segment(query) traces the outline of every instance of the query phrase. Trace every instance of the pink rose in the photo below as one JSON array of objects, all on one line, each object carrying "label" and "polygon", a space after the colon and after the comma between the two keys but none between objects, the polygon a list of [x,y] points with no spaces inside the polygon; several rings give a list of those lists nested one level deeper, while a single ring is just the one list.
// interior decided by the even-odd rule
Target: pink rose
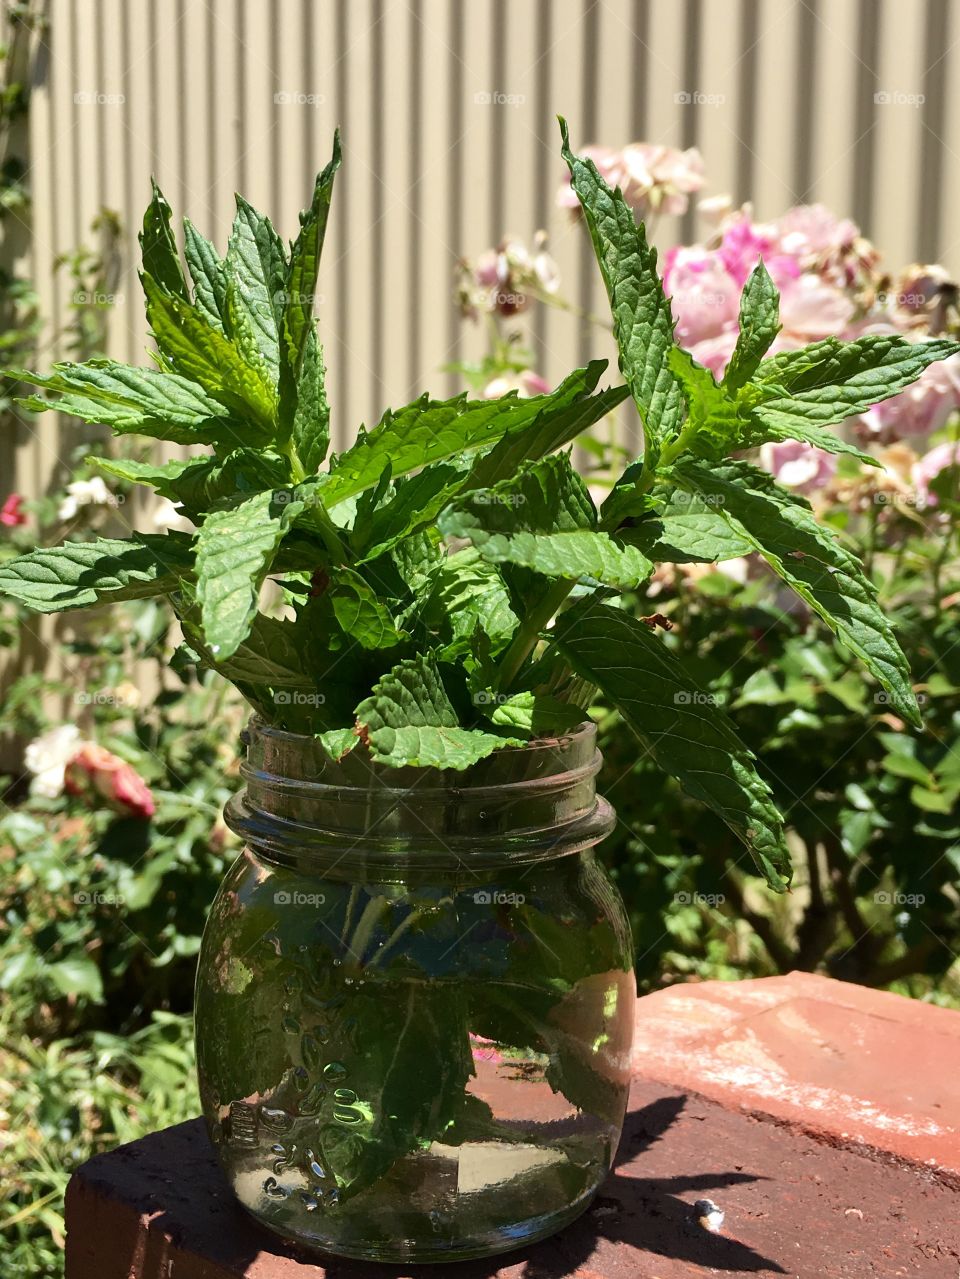
[{"label": "pink rose", "polygon": [[690,348],[690,352],[698,362],[710,370],[718,381],[722,378],[733,352],[738,336],[738,331],[735,326],[715,336],[696,343]]},{"label": "pink rose", "polygon": [[932,507],[938,504],[937,494],[931,490],[930,484],[943,470],[950,466],[960,464],[960,443],[950,442],[934,447],[916,462],[912,468],[912,478],[916,491],[919,506]]},{"label": "pink rose", "polygon": [[837,217],[832,211],[822,204],[795,206],[787,211],[776,223],[780,250],[809,266],[816,259],[850,252],[860,235],[859,227],[849,219]]},{"label": "pink rose", "polygon": [[892,300],[896,306],[912,316],[923,315],[931,310],[939,300],[944,290],[950,288],[952,284],[950,273],[943,267],[937,264],[915,264],[902,272],[897,282],[895,295]]},{"label": "pink rose", "polygon": [[727,271],[719,254],[699,246],[672,248],[664,258],[664,289],[671,299],[673,313],[677,323],[676,332],[678,340],[688,348],[709,338],[716,337],[731,325],[736,326],[739,310],[739,288]]},{"label": "pink rose", "polygon": [[854,303],[840,290],[809,272],[783,286],[780,301],[780,315],[782,330],[774,344],[773,351],[792,349],[820,339],[843,334],[855,312]]},{"label": "pink rose", "polygon": [[682,216],[688,208],[688,196],[701,188],[704,182],[702,157],[695,147],[682,151],[669,147],[635,143],[625,147],[622,153],[622,162],[626,177],[622,192],[632,207],[643,215],[648,211]]},{"label": "pink rose", "polygon": [[9,495],[0,508],[0,524],[9,527],[15,527],[25,525],[28,521],[27,516],[22,509],[24,498],[20,495],[15,493]]},{"label": "pink rose", "polygon": [[719,253],[730,276],[742,287],[761,258],[776,286],[781,290],[791,280],[800,275],[800,265],[791,257],[778,252],[776,248],[776,237],[774,228],[753,224],[746,216],[738,215],[724,227]]},{"label": "pink rose", "polygon": [[[625,199],[638,217],[645,218],[652,213],[682,214],[687,211],[689,194],[699,191],[704,182],[702,157],[694,147],[682,152],[674,148],[641,143],[631,143],[618,152],[607,147],[586,146],[580,154],[592,160],[608,185],[620,188]],[[576,212],[580,204],[568,180],[558,193],[558,205]]]},{"label": "pink rose", "polygon": [[764,443],[760,452],[760,464],[772,473],[779,483],[800,494],[807,494],[825,486],[836,472],[837,461],[835,456],[808,444],[798,441],[785,441]]},{"label": "pink rose", "polygon": [[66,765],[64,781],[66,791],[72,795],[86,795],[90,798],[98,797],[106,801],[109,806],[122,815],[148,819],[155,814],[155,805],[150,789],[132,766],[101,746],[89,742],[83,744]]},{"label": "pink rose", "polygon": [[856,224],[845,218],[839,218],[824,205],[801,205],[787,211],[777,222],[779,252],[795,259],[804,271],[810,271],[841,288],[853,287],[859,282],[873,282],[880,256],[875,247],[862,236]]}]

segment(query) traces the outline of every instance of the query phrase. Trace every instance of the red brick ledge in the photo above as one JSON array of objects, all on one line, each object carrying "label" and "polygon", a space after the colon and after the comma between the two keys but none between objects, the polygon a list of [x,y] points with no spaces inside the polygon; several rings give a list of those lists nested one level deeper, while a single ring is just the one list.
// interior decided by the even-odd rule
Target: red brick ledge
[{"label": "red brick ledge", "polygon": [[638,1074],[695,1091],[724,1105],[786,1122],[829,1142],[859,1145],[960,1178],[960,1013],[803,972],[783,977],[744,981],[685,984],[651,994],[640,1001],[633,1067]]},{"label": "red brick ledge", "polygon": [[[616,1166],[591,1208],[568,1229],[541,1244],[486,1261],[403,1269],[330,1259],[325,1266],[261,1230],[241,1209],[228,1190],[199,1119],[155,1134],[88,1161],[74,1174],[67,1191],[66,1279],[402,1279],[415,1274],[426,1279],[688,1279],[720,1274],[729,1279],[783,1275],[804,1279],[956,1279],[960,1270],[960,1193],[942,1175],[957,1166],[960,1074],[960,1015],[799,973],[788,978],[679,987],[641,999],[631,1103]],[[708,1197],[725,1213],[720,1234],[703,1229],[695,1204]],[[869,1149],[894,1157],[864,1158]]]}]

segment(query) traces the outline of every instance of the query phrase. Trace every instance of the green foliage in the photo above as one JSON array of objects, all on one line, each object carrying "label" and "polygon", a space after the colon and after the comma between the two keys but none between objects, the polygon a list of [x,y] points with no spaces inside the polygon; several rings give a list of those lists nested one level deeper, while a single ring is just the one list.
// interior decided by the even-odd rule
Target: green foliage
[{"label": "green foliage", "polygon": [[[776,292],[761,266],[744,289],[738,349],[721,384],[677,346],[653,251],[620,196],[564,146],[611,300],[625,385],[599,389],[604,365],[595,361],[536,399],[415,401],[384,416],[340,456],[329,456],[330,409],[312,307],[339,146],[291,248],[241,199],[225,258],[187,222],[183,272],[162,195],[155,189],[141,238],[150,317],[160,350],[155,371],[95,360],[22,377],[49,397],[28,400],[128,434],[189,445],[190,458],[157,466],[144,455],[90,459],[117,484],[143,484],[183,506],[198,533],[108,538],[32,548],[18,529],[0,545],[0,587],[11,602],[0,622],[0,642],[11,642],[14,603],[45,612],[106,605],[110,621],[91,631],[81,613],[66,648],[73,687],[115,685],[135,658],[156,660],[164,691],[149,711],[95,707],[93,734],[149,782],[158,808],[150,826],[74,798],[30,798],[0,815],[0,854],[5,866],[0,964],[12,1029],[4,1029],[4,1076],[14,1082],[4,1256],[29,1274],[58,1274],[59,1196],[70,1166],[95,1150],[194,1114],[187,1026],[193,961],[208,904],[231,849],[217,815],[234,784],[232,733],[243,711],[204,667],[220,673],[267,720],[320,738],[332,756],[358,750],[381,762],[461,770],[490,751],[570,729],[593,698],[608,769],[601,784],[622,817],[605,853],[630,905],[645,980],[809,968],[924,992],[945,979],[957,926],[960,640],[948,600],[960,582],[941,542],[908,531],[917,513],[899,514],[900,539],[880,564],[872,532],[856,540],[844,514],[819,523],[809,508],[734,454],[784,437],[858,454],[830,428],[854,409],[893,394],[955,345],[863,340],[764,358],[778,326]],[[341,1149],[343,1180],[364,1183],[447,1119],[445,1099],[464,1088],[458,1057],[436,1038],[437,1022],[416,1006],[394,1008],[383,1060],[372,1065],[391,1120],[367,1149]],[[630,395],[642,414],[646,446],[600,509],[562,451]],[[5,696],[0,730],[32,734],[45,727],[45,700],[65,687],[30,676]],[[744,869],[746,846],[763,878],[780,888],[789,877],[781,813],[806,893],[769,898]],[[721,562],[747,555],[772,571],[739,587]],[[172,655],[164,596],[173,601],[187,643]],[[939,512],[956,519],[955,486],[938,481]],[[283,592],[283,618],[260,592],[268,578]],[[657,609],[675,625],[663,634],[637,618]],[[913,668],[927,732],[914,736]],[[560,1043],[550,1070],[572,1087]],[[423,1086],[405,1091],[424,1051]]]},{"label": "green foliage", "polygon": [[700,364],[687,352],[675,347],[669,354],[669,364],[683,388],[687,411],[684,435],[686,446],[694,454],[713,459],[721,458],[733,449],[740,440],[742,426],[737,398],[730,394],[727,384],[718,385],[711,372]]},{"label": "green foliage", "polygon": [[293,448],[307,475],[315,474],[325,459],[329,443],[329,428],[330,410],[326,395],[323,356],[315,331],[312,327],[306,339],[297,386],[296,405],[292,427]]},{"label": "green foliage", "polygon": [[761,363],[752,382],[751,395],[760,401],[753,414],[763,424],[782,433],[781,438],[804,438],[793,433],[796,427],[803,429],[812,424],[821,427],[838,423],[907,387],[931,363],[956,353],[957,344],[945,338],[915,343],[898,336],[873,333],[848,343],[831,337],[796,351],[784,352]]},{"label": "green foliage", "polygon": [[302,507],[299,503],[279,503],[271,491],[262,491],[225,510],[213,512],[203,523],[196,537],[196,594],[201,610],[201,627],[205,642],[215,657],[231,658],[248,634],[257,612],[259,590],[277,550],[285,528]]},{"label": "green foliage", "polygon": [[492,563],[507,563],[525,567],[545,577],[575,581],[584,578],[623,588],[637,587],[652,573],[653,564],[633,546],[621,544],[605,532],[598,531],[598,516],[586,486],[564,455],[554,455],[523,469],[513,478],[488,489],[476,490],[449,506],[440,521],[440,529],[452,538],[468,538],[483,558]]},{"label": "green foliage", "polygon": [[723,380],[724,389],[735,395],[740,388],[752,379],[780,329],[779,316],[779,293],[761,260],[746,282],[740,302],[737,341]]},{"label": "green foliage", "polygon": [[283,291],[284,310],[282,328],[286,351],[286,363],[295,379],[299,377],[309,334],[314,331],[312,318],[320,262],[330,208],[335,176],[341,162],[339,132],[334,135],[333,152],[330,162],[317,177],[310,207],[302,213],[300,231],[291,248],[289,264],[285,264]]},{"label": "green foliage", "polygon": [[688,462],[675,468],[681,484],[690,492],[717,499],[719,513],[822,618],[860,659],[887,692],[895,708],[908,722],[919,726],[920,716],[910,679],[909,665],[877,600],[877,590],[865,575],[859,560],[841,545],[835,534],[818,523],[805,502],[794,498],[777,484],[769,474],[744,462],[731,461],[718,468]]},{"label": "green foliage", "polygon": [[62,1274],[64,1237],[63,1196],[71,1171],[89,1157],[157,1130],[193,1118],[199,1105],[194,1084],[192,1018],[157,1012],[149,1025],[125,1035],[90,1029],[74,1038],[42,1043],[18,1030],[15,1013],[9,1007],[1,1025],[0,1069],[7,1084],[9,1126],[0,1163],[6,1192],[0,1210],[5,1273],[40,1279],[58,1279]]},{"label": "green foliage", "polygon": [[[658,601],[668,616],[682,622],[669,635],[678,659],[693,672],[713,704],[724,708],[740,736],[756,745],[758,768],[787,824],[790,847],[797,865],[798,893],[771,901],[736,864],[737,844],[691,804],[648,755],[639,757],[617,714],[600,718],[605,771],[600,783],[622,819],[603,849],[631,911],[641,961],[638,976],[648,984],[688,976],[762,975],[802,969],[953,1002],[960,993],[955,958],[960,916],[956,890],[960,850],[957,760],[960,754],[960,634],[954,610],[941,604],[960,588],[956,517],[931,512],[919,523],[916,513],[871,502],[852,524],[860,548],[880,542],[873,558],[883,612],[901,634],[918,686],[925,730],[918,735],[897,714],[890,694],[863,674],[848,650],[811,609],[783,609],[773,576],[757,566],[744,583],[726,576],[722,565],[694,581],[681,569]],[[849,513],[827,506],[826,514],[838,520]]]},{"label": "green foliage", "polygon": [[36,611],[51,613],[109,602],[160,595],[175,590],[189,560],[183,540],[176,534],[152,534],[125,540],[99,538],[93,541],[67,543],[57,548],[42,547],[0,565],[0,591]]},{"label": "green foliage", "polygon": [[[195,535],[43,548],[4,565],[0,588],[40,612],[163,593],[174,599],[198,663],[222,672],[269,721],[394,765],[417,764],[456,769],[582,712],[593,684],[604,688],[668,772],[727,819],[777,888],[784,885],[788,866],[780,825],[744,747],[727,721],[700,706],[679,714],[676,690],[695,687],[660,638],[629,618],[659,563],[720,559],[755,549],[863,662],[907,719],[917,717],[906,662],[857,560],[794,499],[730,454],[784,434],[817,439],[827,426],[907,385],[930,363],[958,349],[948,341],[911,344],[884,337],[822,344],[764,359],[778,326],[776,290],[761,265],[743,290],[741,335],[728,377],[720,384],[674,341],[674,322],[643,227],[590,163],[572,154],[564,124],[562,145],[610,299],[624,385],[599,390],[603,361],[573,372],[553,392],[532,398],[417,400],[385,415],[340,455],[328,456],[330,410],[312,308],[340,149],[338,137],[289,251],[267,220],[240,198],[225,258],[187,224],[187,278],[177,254],[167,204],[155,187],[142,234],[147,315],[159,349],[158,370],[143,371],[108,362],[60,366],[51,375],[25,375],[69,412],[114,428],[190,444],[198,449],[185,464],[103,461],[103,470],[177,501],[198,527]],[[562,450],[630,394],[642,415],[644,455],[621,474],[600,511]],[[596,658],[592,626],[611,627],[629,635],[626,660],[614,668]],[[278,581],[291,616],[278,624],[260,601],[266,580]],[[709,768],[681,747],[690,718],[700,721]],[[314,692],[308,700],[277,695],[294,687]],[[571,622],[563,611],[572,594],[580,598]]]},{"label": "green foliage", "polygon": [[372,696],[357,707],[357,724],[374,761],[399,766],[410,764],[423,767],[464,769],[499,746],[523,744],[515,739],[460,727],[458,715],[445,689],[438,664],[428,655],[402,661],[383,677],[374,688]]},{"label": "green foliage", "polygon": [[[9,374],[17,380],[58,394],[57,408],[84,421],[106,425],[119,434],[130,432],[183,444],[214,442],[217,438],[236,439],[246,431],[242,425],[233,426],[225,405],[209,397],[197,383],[167,371],[137,369],[106,360],[93,360],[82,365],[56,364],[52,374],[42,375],[15,369]],[[31,396],[22,402],[25,408],[41,411],[49,407],[47,401]]]},{"label": "green foliage", "polygon": [[571,150],[566,122],[560,119],[564,156],[571,175],[571,184],[580,201],[609,298],[620,359],[620,367],[641,416],[646,443],[645,470],[655,466],[662,443],[678,431],[683,415],[681,388],[670,365],[669,355],[674,348],[674,320],[656,268],[656,251],[649,246],[643,224],[637,224],[632,211],[618,190],[612,192],[592,161],[576,157]]},{"label": "green foliage", "polygon": [[751,754],[743,745],[725,714],[716,707],[711,696],[692,682],[684,668],[644,623],[619,610],[582,604],[566,613],[558,624],[556,642],[577,672],[596,685],[606,700],[617,709],[662,771],[678,779],[687,793],[707,804],[742,840],[770,884],[786,888],[791,867],[784,846],[781,817],[772,802],[769,788],[756,772]]},{"label": "green foliage", "polygon": [[285,315],[283,290],[286,282],[286,260],[283,244],[268,218],[262,216],[238,194],[237,207],[224,268],[226,279],[224,298],[226,314],[234,316],[231,327],[240,328],[252,337],[256,351],[249,357],[255,362],[261,357],[271,380],[279,380],[281,365],[281,339]]},{"label": "green foliage", "polygon": [[152,198],[144,216],[143,227],[139,237],[144,272],[149,274],[170,293],[176,294],[188,301],[188,294],[171,224],[172,212],[168,203],[156,183],[152,181]]},{"label": "green foliage", "polygon": [[[148,712],[128,714],[105,700],[97,733],[98,743],[130,763],[151,788],[157,809],[151,821],[120,815],[105,805],[90,814],[82,799],[30,797],[29,804],[3,810],[0,816],[0,853],[5,861],[1,900],[6,928],[0,940],[0,988],[32,1007],[27,1023],[39,1031],[51,1016],[66,1030],[103,1017],[107,1009],[124,1021],[137,1019],[141,1008],[168,1007],[188,1011],[193,965],[212,891],[228,862],[231,842],[220,822],[220,810],[236,785],[230,762],[242,721],[239,705],[225,706],[222,690],[190,681],[179,693],[169,692]],[[156,624],[167,629],[166,610],[153,609]],[[96,678],[106,678],[113,661]]]},{"label": "green foliage", "polygon": [[250,331],[242,326],[242,312],[232,307],[229,280],[226,295],[228,333],[220,332],[194,305],[168,290],[144,272],[142,279],[146,300],[147,318],[159,348],[172,369],[210,395],[244,425],[239,431],[230,426],[226,429],[236,443],[272,443],[276,432],[276,392],[269,382],[266,367],[246,339]]}]

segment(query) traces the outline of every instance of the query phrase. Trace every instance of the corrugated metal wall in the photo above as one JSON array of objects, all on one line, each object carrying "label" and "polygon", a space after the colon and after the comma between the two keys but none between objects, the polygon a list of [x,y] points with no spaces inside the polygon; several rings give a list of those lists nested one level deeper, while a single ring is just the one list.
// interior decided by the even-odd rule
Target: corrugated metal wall
[{"label": "corrugated metal wall", "polygon": [[[561,171],[555,113],[568,116],[575,145],[643,140],[702,148],[712,193],[729,191],[771,217],[795,201],[817,199],[857,218],[896,265],[919,255],[960,266],[960,236],[952,213],[960,201],[960,5],[939,0],[463,0],[49,0],[49,34],[37,60],[30,130],[34,214],[33,265],[52,333],[61,324],[70,284],[53,262],[83,240],[101,205],[118,210],[125,226],[121,295],[110,323],[110,352],[132,361],[146,358],[134,238],[153,172],[175,208],[223,245],[238,188],[290,236],[317,169],[327,160],[334,124],[342,126],[345,151],[321,278],[321,332],[327,347],[338,443],[417,390],[453,387],[441,366],[480,351],[481,333],[462,329],[451,298],[453,267],[460,254],[474,255],[509,230],[525,237],[547,225],[568,293],[587,309],[601,306],[600,287],[582,232],[554,207]],[[566,315],[540,313],[532,324],[538,367],[551,379],[602,347],[602,341]],[[55,422],[43,421],[19,448],[16,481],[27,493],[41,488],[62,445]],[[693,229],[661,225],[661,244]]]}]

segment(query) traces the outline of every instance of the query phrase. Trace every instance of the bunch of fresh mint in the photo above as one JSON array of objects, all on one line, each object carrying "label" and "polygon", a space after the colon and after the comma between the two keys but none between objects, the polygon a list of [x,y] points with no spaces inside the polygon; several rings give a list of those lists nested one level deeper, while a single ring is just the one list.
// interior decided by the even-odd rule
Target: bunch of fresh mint
[{"label": "bunch of fresh mint", "polygon": [[[198,529],[37,549],[0,569],[0,589],[39,612],[164,594],[171,597],[193,658],[232,681],[267,722],[320,736],[332,756],[362,750],[381,763],[463,769],[494,750],[564,731],[581,720],[599,688],[661,766],[737,831],[774,887],[790,872],[779,813],[728,718],[705,697],[661,636],[641,619],[644,584],[660,562],[713,562],[757,551],[861,659],[905,721],[919,721],[907,663],[858,560],[813,518],[808,505],[740,455],[767,440],[799,439],[834,452],[858,452],[827,428],[908,386],[927,365],[960,349],[948,340],[914,343],[884,335],[825,341],[765,359],[778,330],[778,294],[761,262],[743,290],[737,347],[722,383],[675,343],[671,313],[642,224],[591,163],[572,155],[563,121],[563,149],[609,295],[625,385],[597,391],[604,361],[574,372],[551,394],[533,398],[418,400],[385,416],[341,455],[328,455],[330,412],[312,306],[339,153],[338,139],[289,251],[268,221],[240,198],[225,258],[185,221],[186,277],[171,230],[169,206],[155,188],[141,237],[147,316],[158,347],[154,370],[100,360],[15,376],[53,394],[24,401],[126,432],[197,447],[194,457],[162,464],[96,459],[103,471],[177,501]],[[566,447],[629,395],[640,411],[644,456],[628,467],[598,510]],[[281,585],[289,617],[261,612],[260,591],[268,576]]]}]

